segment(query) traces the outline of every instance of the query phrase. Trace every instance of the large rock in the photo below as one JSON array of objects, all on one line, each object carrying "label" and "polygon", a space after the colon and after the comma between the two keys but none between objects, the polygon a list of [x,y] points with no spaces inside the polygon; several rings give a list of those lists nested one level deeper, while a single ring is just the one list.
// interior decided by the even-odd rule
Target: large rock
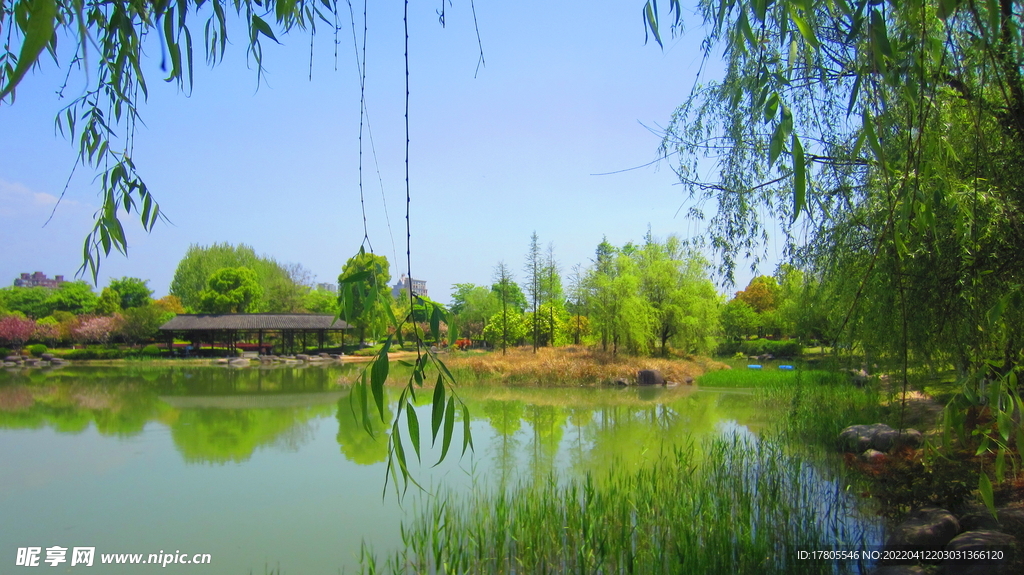
[{"label": "large rock", "polygon": [[1016,572],[1018,568],[1013,563],[1016,542],[1014,537],[1001,532],[983,530],[965,532],[952,539],[945,547],[945,551],[974,552],[984,551],[1000,552],[1002,557],[992,560],[947,560],[940,563],[939,573],[949,575],[1009,575]]},{"label": "large rock", "polygon": [[868,449],[872,449],[883,452],[888,452],[897,446],[906,445],[913,447],[919,446],[922,441],[922,434],[918,431],[910,428],[899,431],[895,430],[889,426],[881,423],[866,425],[853,425],[846,428],[839,434],[840,447],[845,451],[857,453],[862,453]]},{"label": "large rock", "polygon": [[952,540],[958,533],[960,529],[958,519],[947,510],[935,507],[924,507],[910,513],[906,519],[896,527],[890,535],[885,544],[885,549],[941,548]]},{"label": "large rock", "polygon": [[1004,507],[996,510],[995,517],[985,509],[966,514],[960,518],[961,529],[965,531],[986,530],[1000,531],[1014,534],[1018,533],[1024,535],[1024,508],[1018,507]]},{"label": "large rock", "polygon": [[665,381],[664,377],[659,370],[640,370],[637,375],[637,380],[639,385],[664,385]]}]

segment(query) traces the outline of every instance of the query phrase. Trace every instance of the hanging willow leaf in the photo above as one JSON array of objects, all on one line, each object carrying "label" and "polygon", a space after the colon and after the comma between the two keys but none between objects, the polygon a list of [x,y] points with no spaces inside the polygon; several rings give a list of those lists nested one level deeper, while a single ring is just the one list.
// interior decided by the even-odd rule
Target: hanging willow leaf
[{"label": "hanging willow leaf", "polygon": [[444,380],[441,375],[438,375],[433,395],[432,410],[432,444],[435,442],[443,420],[445,400],[445,389]]},{"label": "hanging willow leaf", "polygon": [[383,388],[388,376],[389,368],[388,352],[391,344],[390,336],[385,342],[373,363],[371,374],[370,386],[382,421],[386,422],[384,407],[384,397]]},{"label": "hanging willow leaf", "polygon": [[979,483],[978,488],[984,504],[990,513],[994,516],[996,515],[993,492],[993,487],[991,481],[986,473],[981,473],[979,477]]},{"label": "hanging willow leaf", "polygon": [[806,185],[806,178],[805,157],[802,145],[798,136],[794,133],[792,137],[792,151],[794,170],[793,207],[793,222],[797,219],[800,213],[805,207]]},{"label": "hanging willow leaf", "polygon": [[35,0],[28,4],[26,22],[21,26],[24,38],[15,68],[8,78],[7,84],[0,92],[0,102],[12,93],[25,75],[36,63],[42,51],[54,37],[57,15],[57,4],[55,0]]},{"label": "hanging willow leaf", "polygon": [[442,452],[437,464],[440,464],[445,458],[449,449],[453,432],[455,420],[455,405],[454,396],[448,399],[444,415],[444,425],[442,447]]}]

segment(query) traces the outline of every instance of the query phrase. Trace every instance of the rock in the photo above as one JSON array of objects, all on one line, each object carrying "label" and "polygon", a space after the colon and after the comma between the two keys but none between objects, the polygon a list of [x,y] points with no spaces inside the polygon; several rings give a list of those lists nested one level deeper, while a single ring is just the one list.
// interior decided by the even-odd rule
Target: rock
[{"label": "rock", "polygon": [[893,448],[900,445],[907,445],[915,448],[922,443],[922,435],[919,431],[909,428],[900,432],[884,424],[878,423],[869,425],[853,425],[846,428],[839,434],[839,441],[842,449],[847,452],[862,453],[869,449],[873,449],[884,452],[888,452]]},{"label": "rock", "polygon": [[924,568],[916,565],[890,565],[877,568],[869,572],[869,575],[925,575],[926,572]]},{"label": "rock", "polygon": [[5,363],[6,362],[18,362],[22,361],[22,360],[21,356],[11,355],[10,355],[4,358]]},{"label": "rock", "polygon": [[687,385],[691,385],[694,383],[694,379],[692,376],[689,376],[685,377],[684,382]]},{"label": "rock", "polygon": [[963,560],[959,561],[945,560],[940,565],[938,573],[952,575],[1010,575],[1012,568],[1016,542],[1013,536],[995,531],[980,530],[976,531],[967,531],[955,537],[946,545],[945,550],[965,552],[976,551],[1003,551],[1002,559],[990,560]]},{"label": "rock", "polygon": [[861,454],[861,459],[867,463],[876,464],[884,463],[889,458],[886,454],[880,451],[873,449],[868,449]]},{"label": "rock", "polygon": [[295,359],[302,361],[308,361],[310,358],[310,356],[306,354],[296,354]]},{"label": "rock", "polygon": [[996,510],[996,518],[986,510],[981,510],[965,514],[959,519],[962,531],[990,530],[1024,534],[1024,508],[1016,507],[1004,507]]},{"label": "rock", "polygon": [[614,379],[612,383],[615,385],[622,386],[628,386],[629,382],[624,378],[619,377],[621,378],[618,378]]},{"label": "rock", "polygon": [[659,370],[640,370],[637,374],[637,380],[639,385],[664,385],[665,381],[664,377]]},{"label": "rock", "polygon": [[217,364],[228,364],[229,362],[230,361],[226,358],[219,358],[214,362]]},{"label": "rock", "polygon": [[869,379],[869,375],[864,369],[856,370],[851,369],[849,372],[851,377],[851,381],[854,385],[858,387],[862,387],[867,384]]},{"label": "rock", "polygon": [[959,522],[949,511],[935,507],[924,507],[910,513],[906,519],[895,528],[888,538],[885,544],[885,549],[902,549],[920,547],[933,549],[940,548],[952,540],[959,533]]},{"label": "rock", "polygon": [[51,353],[43,353],[42,355],[41,353],[41,358],[48,361],[53,359],[55,356]]}]

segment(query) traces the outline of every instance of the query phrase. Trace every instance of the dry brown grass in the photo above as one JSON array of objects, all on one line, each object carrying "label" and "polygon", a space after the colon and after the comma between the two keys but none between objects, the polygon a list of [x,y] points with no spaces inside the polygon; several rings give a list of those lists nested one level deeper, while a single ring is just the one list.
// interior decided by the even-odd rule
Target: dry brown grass
[{"label": "dry brown grass", "polygon": [[726,367],[725,365],[707,358],[679,359],[636,357],[601,352],[580,347],[540,348],[535,355],[531,347],[509,349],[506,355],[498,351],[485,354],[455,354],[445,359],[449,368],[485,381],[512,384],[599,384],[622,378],[633,384],[638,371],[644,369],[655,369],[660,371],[669,382],[684,382],[689,378],[695,378],[705,372]]}]

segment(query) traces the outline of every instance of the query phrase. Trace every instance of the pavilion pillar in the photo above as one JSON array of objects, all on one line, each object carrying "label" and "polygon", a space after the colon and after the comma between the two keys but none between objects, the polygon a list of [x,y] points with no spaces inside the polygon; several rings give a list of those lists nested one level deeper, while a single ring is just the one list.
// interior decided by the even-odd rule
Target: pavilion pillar
[{"label": "pavilion pillar", "polygon": [[264,355],[263,344],[263,330],[259,330],[258,333],[258,343],[259,353],[260,355]]}]

